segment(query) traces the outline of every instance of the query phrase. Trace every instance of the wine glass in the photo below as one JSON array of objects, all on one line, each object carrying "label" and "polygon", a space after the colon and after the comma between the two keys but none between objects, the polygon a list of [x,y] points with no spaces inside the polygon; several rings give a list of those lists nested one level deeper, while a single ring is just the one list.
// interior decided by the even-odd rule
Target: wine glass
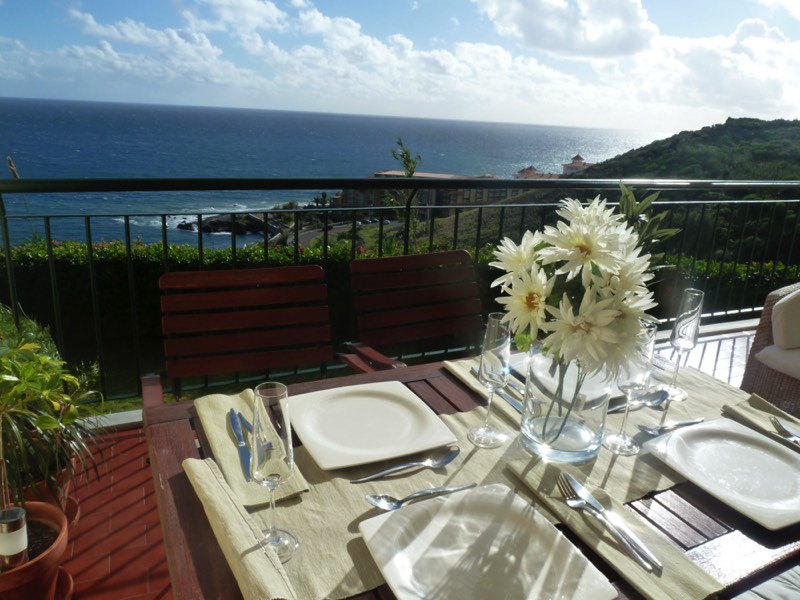
[{"label": "wine glass", "polygon": [[698,338],[704,295],[703,291],[691,288],[687,288],[683,293],[677,316],[671,332],[670,343],[678,354],[678,358],[676,362],[671,383],[664,388],[669,394],[669,401],[684,401],[687,397],[687,393],[676,385],[678,370],[684,354],[696,346]]},{"label": "wine glass", "polygon": [[268,489],[270,502],[268,527],[264,532],[265,536],[264,541],[273,547],[282,563],[287,562],[293,555],[299,543],[296,537],[288,531],[275,528],[275,508],[274,493],[277,488],[291,477],[294,470],[294,463],[288,393],[285,385],[277,382],[265,382],[256,386],[253,410],[253,428],[251,442],[251,469],[253,480]]},{"label": "wine glass", "polygon": [[488,391],[487,408],[486,416],[483,425],[471,428],[468,434],[468,439],[477,446],[483,448],[495,448],[504,443],[508,437],[506,433],[490,425],[492,403],[494,392],[508,383],[510,364],[510,350],[511,334],[507,323],[501,322],[505,313],[499,312],[489,314],[483,345],[478,378]]},{"label": "wine glass", "polygon": [[626,397],[626,403],[621,426],[617,433],[607,433],[604,437],[603,446],[616,454],[626,456],[638,454],[640,446],[632,437],[625,433],[630,407],[636,403],[635,396],[645,391],[649,386],[657,324],[649,321],[641,321],[641,330],[637,333],[634,353],[629,359],[621,370],[616,384],[624,393]]}]

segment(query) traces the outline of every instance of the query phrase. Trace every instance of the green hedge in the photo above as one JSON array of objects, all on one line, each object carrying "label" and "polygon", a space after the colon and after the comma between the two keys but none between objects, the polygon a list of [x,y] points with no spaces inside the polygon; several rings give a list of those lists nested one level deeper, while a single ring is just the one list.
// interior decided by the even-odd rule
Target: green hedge
[{"label": "green hedge", "polygon": [[[90,268],[86,244],[79,242],[54,242],[51,250],[42,239],[12,248],[12,259],[19,304],[27,315],[46,326],[57,336],[51,269],[57,282],[57,304],[63,326],[62,354],[68,362],[98,359],[98,339],[103,348],[102,367],[120,390],[135,390],[137,367],[144,371],[161,369],[161,353],[158,278],[166,271],[199,270],[201,261],[199,248],[183,245],[170,245],[166,252],[161,244],[133,243],[129,250],[119,241],[96,243],[91,248],[94,272]],[[661,271],[654,289],[660,305],[655,312],[661,319],[672,316],[675,309],[673,300],[684,287],[693,286],[706,290],[705,312],[720,312],[761,306],[768,291],[800,279],[800,270],[797,265],[722,262],[666,257],[671,269]],[[236,250],[235,260],[231,248],[202,251],[202,269],[242,268],[296,264],[320,264],[327,272],[335,342],[339,343],[355,338],[350,309],[349,263],[352,259],[376,256],[373,252],[340,240],[332,244],[326,253],[319,247],[297,249],[287,246],[269,246],[265,257],[263,245],[252,245]],[[488,266],[494,246],[487,245],[478,251],[476,264],[486,312],[497,309],[496,291],[489,286],[497,274]],[[0,255],[0,304],[10,302],[5,256]],[[95,328],[94,310],[100,315],[101,336]],[[92,301],[93,280],[97,299]]]}]

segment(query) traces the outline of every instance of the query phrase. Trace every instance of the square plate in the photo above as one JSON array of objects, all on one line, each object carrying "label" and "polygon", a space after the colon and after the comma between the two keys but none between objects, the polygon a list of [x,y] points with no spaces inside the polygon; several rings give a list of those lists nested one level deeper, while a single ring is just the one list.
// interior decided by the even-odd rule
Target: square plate
[{"label": "square plate", "polygon": [[402,383],[394,381],[343,387],[290,397],[291,423],[309,453],[320,468],[327,470],[354,466],[407,455],[455,443],[455,436],[426,404]]},{"label": "square plate", "polygon": [[539,512],[505,485],[493,484],[415,503],[361,522],[358,527],[370,551],[388,584],[399,600],[483,600],[487,598],[513,598],[517,599],[560,598],[602,600],[617,598],[617,592],[604,576]]},{"label": "square plate", "polygon": [[800,522],[800,454],[735,421],[723,418],[682,429],[647,443],[645,448],[689,480],[719,500],[768,529],[775,530]]}]

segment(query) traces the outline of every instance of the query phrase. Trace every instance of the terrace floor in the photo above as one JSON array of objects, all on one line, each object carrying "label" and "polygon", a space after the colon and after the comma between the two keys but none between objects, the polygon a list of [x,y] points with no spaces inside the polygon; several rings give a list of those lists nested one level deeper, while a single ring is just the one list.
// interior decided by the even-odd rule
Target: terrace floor
[{"label": "terrace floor", "polygon": [[[99,479],[80,480],[77,490],[81,513],[80,519],[70,532],[68,555],[64,566],[74,578],[74,599],[82,600],[172,599],[172,595],[144,433],[134,416],[134,422],[105,436],[102,441],[103,455]],[[704,336],[698,345],[688,356],[685,362],[735,386],[740,385],[753,334],[752,330],[732,333],[722,333]],[[658,342],[657,353],[666,359],[671,359],[672,352],[668,342]]]}]

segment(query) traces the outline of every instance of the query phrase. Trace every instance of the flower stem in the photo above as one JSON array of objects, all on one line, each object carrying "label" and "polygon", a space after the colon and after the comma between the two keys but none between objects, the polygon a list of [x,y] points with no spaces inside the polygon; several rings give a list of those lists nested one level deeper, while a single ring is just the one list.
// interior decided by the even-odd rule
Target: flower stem
[{"label": "flower stem", "polygon": [[558,374],[559,380],[555,395],[551,401],[543,423],[542,432],[542,439],[546,440],[547,424],[551,416],[554,404],[558,403],[558,415],[562,418],[559,429],[554,436],[548,443],[554,443],[562,434],[568,419],[575,405],[584,382],[587,375],[581,367],[579,363],[577,364],[578,374],[573,394],[568,407],[566,413],[562,415],[562,409],[560,401],[564,392],[564,384],[567,370],[569,365],[562,361],[558,361]]}]

